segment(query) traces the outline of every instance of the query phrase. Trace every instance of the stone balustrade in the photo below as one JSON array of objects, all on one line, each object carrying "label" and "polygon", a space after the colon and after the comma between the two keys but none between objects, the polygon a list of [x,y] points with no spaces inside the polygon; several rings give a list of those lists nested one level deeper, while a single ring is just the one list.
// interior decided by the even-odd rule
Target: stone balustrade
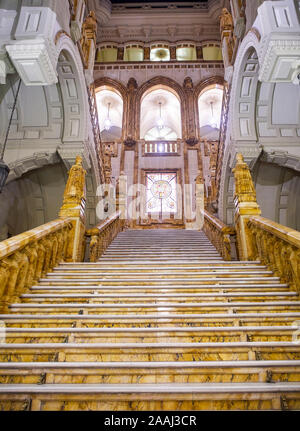
[{"label": "stone balustrade", "polygon": [[224,260],[228,261],[232,260],[235,256],[235,247],[234,247],[236,232],[234,228],[226,225],[221,221],[213,215],[208,212],[209,211],[204,210],[204,222],[203,229],[206,235],[221,255]]},{"label": "stone balustrade", "polygon": [[289,228],[262,217],[260,216],[252,216],[248,222],[248,239],[250,251],[249,260],[259,260],[271,270],[280,278],[283,283],[288,283],[293,290],[300,292],[300,232]]},{"label": "stone balustrade", "polygon": [[90,262],[96,262],[100,258],[116,236],[124,229],[125,221],[120,218],[121,214],[121,211],[117,211],[117,212],[97,226],[91,229],[86,232],[86,236],[90,238],[90,247],[89,258]]},{"label": "stone balustrade", "polygon": [[0,243],[0,312],[7,312],[9,304],[20,301],[19,297],[49,271],[55,267],[58,263],[63,262],[66,255],[69,241],[69,232],[73,228],[69,219],[58,219],[8,239]]}]

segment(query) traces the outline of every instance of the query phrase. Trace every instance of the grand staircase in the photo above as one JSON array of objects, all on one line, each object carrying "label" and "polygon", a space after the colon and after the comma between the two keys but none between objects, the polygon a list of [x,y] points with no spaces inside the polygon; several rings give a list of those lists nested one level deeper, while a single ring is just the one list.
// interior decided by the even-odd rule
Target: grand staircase
[{"label": "grand staircase", "polygon": [[62,264],[21,297],[21,302],[10,305],[10,314],[0,315],[7,328],[5,343],[0,344],[0,410],[294,410],[300,408],[300,345],[295,338],[300,322],[300,304],[298,294],[292,291],[259,262],[225,262],[202,232],[184,230],[128,230],[118,235],[97,263]]}]

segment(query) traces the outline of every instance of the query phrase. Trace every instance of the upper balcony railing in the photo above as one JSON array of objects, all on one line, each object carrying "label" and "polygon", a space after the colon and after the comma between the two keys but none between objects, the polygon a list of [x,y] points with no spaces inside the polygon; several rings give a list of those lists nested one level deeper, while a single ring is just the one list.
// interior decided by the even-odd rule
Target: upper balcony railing
[{"label": "upper balcony railing", "polygon": [[147,156],[148,155],[159,155],[163,156],[168,155],[180,155],[181,151],[181,140],[176,140],[178,141],[146,141],[141,145],[143,145],[142,150],[143,155]]}]

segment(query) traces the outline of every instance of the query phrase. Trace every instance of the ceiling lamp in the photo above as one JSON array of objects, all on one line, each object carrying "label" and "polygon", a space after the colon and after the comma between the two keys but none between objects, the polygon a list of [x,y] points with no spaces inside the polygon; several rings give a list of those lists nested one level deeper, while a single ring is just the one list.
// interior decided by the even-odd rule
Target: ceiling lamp
[{"label": "ceiling lamp", "polygon": [[159,102],[159,117],[157,121],[157,126],[159,130],[162,130],[164,127],[164,122],[162,116],[162,104],[163,103]]},{"label": "ceiling lamp", "polygon": [[211,110],[211,119],[210,124],[212,128],[218,128],[217,120],[216,119],[214,115],[214,110],[213,105],[214,107],[214,102],[212,101],[210,102]]},{"label": "ceiling lamp", "polygon": [[110,119],[110,107],[111,103],[109,102],[107,106],[107,117],[104,122],[104,129],[107,131],[109,131],[112,125],[112,123]]},{"label": "ceiling lamp", "polygon": [[14,100],[13,108],[12,109],[10,118],[5,138],[0,155],[0,192],[1,194],[2,190],[5,185],[10,170],[6,163],[5,163],[3,159],[6,146],[8,139],[10,129],[12,121],[16,106],[17,100],[21,85],[21,79],[20,79],[17,90]]},{"label": "ceiling lamp", "polygon": [[156,52],[156,57],[160,60],[162,61],[163,60],[167,58],[168,57],[168,53],[165,49],[161,49],[157,51]]}]

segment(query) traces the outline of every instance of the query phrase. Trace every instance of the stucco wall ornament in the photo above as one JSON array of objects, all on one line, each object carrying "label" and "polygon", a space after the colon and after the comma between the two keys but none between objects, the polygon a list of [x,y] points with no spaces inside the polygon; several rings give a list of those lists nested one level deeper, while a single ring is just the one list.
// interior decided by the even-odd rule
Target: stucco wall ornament
[{"label": "stucco wall ornament", "polygon": [[124,141],[124,145],[129,148],[133,148],[136,144],[136,141],[131,137],[133,136],[128,136]]}]

